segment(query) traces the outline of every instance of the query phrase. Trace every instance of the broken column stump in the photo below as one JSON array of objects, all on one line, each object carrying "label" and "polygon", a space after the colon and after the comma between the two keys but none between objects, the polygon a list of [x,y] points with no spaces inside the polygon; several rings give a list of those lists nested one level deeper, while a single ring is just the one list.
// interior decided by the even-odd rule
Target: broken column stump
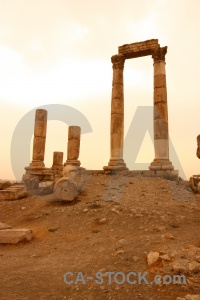
[{"label": "broken column stump", "polygon": [[56,181],[54,188],[54,194],[56,198],[62,200],[67,201],[71,201],[81,192],[87,181],[86,171],[82,168],[73,166],[74,165],[66,165],[63,169],[63,177],[62,177]]},{"label": "broken column stump", "polygon": [[77,159],[79,158],[80,146],[81,128],[78,126],[69,126],[68,131],[68,140],[67,155],[67,159],[64,165],[69,165],[80,166],[81,162]]},{"label": "broken column stump", "polygon": [[61,200],[70,201],[74,200],[74,199],[78,194],[78,187],[74,179],[73,179],[69,177],[61,177],[56,183],[54,187],[54,194],[56,198]]}]

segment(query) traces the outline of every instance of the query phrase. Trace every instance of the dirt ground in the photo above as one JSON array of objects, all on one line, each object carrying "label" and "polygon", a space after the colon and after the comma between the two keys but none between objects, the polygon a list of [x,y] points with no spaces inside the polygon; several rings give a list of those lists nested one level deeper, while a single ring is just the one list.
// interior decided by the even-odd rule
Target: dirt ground
[{"label": "dirt ground", "polygon": [[[173,265],[176,259],[184,259],[190,261],[192,254],[200,255],[200,195],[194,195],[191,191],[187,182],[177,182],[155,178],[141,178],[121,176],[111,176],[100,174],[91,176],[86,187],[72,203],[55,201],[52,195],[38,196],[29,195],[26,199],[14,201],[0,201],[0,221],[8,224],[15,228],[27,228],[33,230],[35,238],[30,242],[13,245],[0,245],[0,300],[37,299],[98,300],[106,299],[117,300],[128,299],[169,300],[187,296],[200,294],[200,271],[191,272],[180,270],[179,274],[186,274],[187,284],[159,284],[152,283],[155,275],[171,275],[176,274]],[[123,282],[123,275],[127,276],[129,272],[141,273],[148,272],[146,277],[148,284],[144,282],[132,284],[127,281]],[[159,259],[154,265],[148,267],[147,254],[151,251],[155,251],[162,255],[167,253],[168,260]],[[72,272],[74,276],[65,276],[66,281],[74,280],[73,284],[68,284],[64,281],[64,275],[68,272]],[[102,273],[102,283],[98,285],[96,276],[97,271]],[[132,283],[137,277],[129,277]],[[111,276],[105,272],[114,272]],[[115,276],[119,272],[123,273]]]}]

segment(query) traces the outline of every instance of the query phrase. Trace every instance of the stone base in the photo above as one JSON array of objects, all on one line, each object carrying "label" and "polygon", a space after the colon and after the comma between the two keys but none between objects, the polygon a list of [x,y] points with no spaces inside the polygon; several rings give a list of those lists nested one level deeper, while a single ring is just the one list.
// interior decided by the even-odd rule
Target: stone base
[{"label": "stone base", "polygon": [[32,161],[29,166],[29,167],[34,169],[35,168],[45,168],[45,165],[43,161],[35,160],[36,161]]},{"label": "stone base", "polygon": [[79,167],[81,164],[79,160],[67,160],[64,164],[64,166],[69,165],[71,165]]},{"label": "stone base", "polygon": [[109,164],[108,162],[108,166],[104,166],[103,169],[106,171],[104,172],[120,171],[128,170],[129,169],[125,166],[127,165],[125,164],[123,159],[117,159],[119,160],[114,159],[110,159]]},{"label": "stone base", "polygon": [[152,170],[174,170],[174,166],[172,164],[170,160],[166,159],[167,160],[163,159],[164,160],[158,159],[154,159],[154,161],[150,164],[149,169]]},{"label": "stone base", "polygon": [[86,173],[90,175],[100,175],[104,174],[109,175],[109,174],[113,175],[117,174],[116,175],[131,177],[136,177],[141,178],[145,177],[162,178],[169,180],[178,180],[179,172],[178,170],[120,170],[116,171],[116,172],[112,170],[86,170]]}]

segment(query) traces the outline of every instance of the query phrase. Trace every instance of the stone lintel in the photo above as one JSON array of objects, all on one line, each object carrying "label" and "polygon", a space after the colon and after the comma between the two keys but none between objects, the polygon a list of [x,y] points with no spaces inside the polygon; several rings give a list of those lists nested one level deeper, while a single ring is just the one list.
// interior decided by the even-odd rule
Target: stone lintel
[{"label": "stone lintel", "polygon": [[158,43],[158,39],[150,39],[152,40],[147,40],[142,42],[138,42],[130,44],[126,44],[122,46],[118,47],[118,53],[124,55],[125,58],[127,59],[140,57],[150,55],[152,55],[153,52],[161,46]]}]

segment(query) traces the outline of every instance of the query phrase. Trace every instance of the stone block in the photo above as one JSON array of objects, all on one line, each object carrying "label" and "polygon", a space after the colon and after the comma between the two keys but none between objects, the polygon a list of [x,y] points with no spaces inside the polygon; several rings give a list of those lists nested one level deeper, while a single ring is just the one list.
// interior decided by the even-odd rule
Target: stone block
[{"label": "stone block", "polygon": [[123,86],[123,70],[121,69],[114,69],[113,74],[113,80],[112,85],[117,84],[122,84]]},{"label": "stone block", "polygon": [[112,113],[115,114],[124,115],[124,104],[123,97],[121,98],[112,98]]},{"label": "stone block", "polygon": [[0,230],[0,244],[16,244],[23,241],[30,241],[33,237],[34,236],[32,230],[28,229],[7,229],[3,230]]},{"label": "stone block", "polygon": [[44,181],[39,183],[39,187],[38,194],[40,195],[44,195],[53,193],[54,183],[54,181]]},{"label": "stone block", "polygon": [[165,62],[163,61],[156,61],[158,62],[154,62],[154,76],[160,75],[161,74],[166,75]]},{"label": "stone block", "polygon": [[63,152],[57,152],[57,151],[53,153],[53,166],[59,166],[63,164]]},{"label": "stone block", "polygon": [[121,84],[115,83],[112,88],[112,99],[118,98],[117,99],[123,100],[124,97],[123,84]]},{"label": "stone block", "polygon": [[[114,134],[120,134],[118,133],[122,134],[123,133],[124,123],[124,116],[120,114],[118,114],[112,113],[111,118],[111,135]],[[121,140],[120,138],[120,142],[121,144]]]},{"label": "stone block", "polygon": [[151,40],[147,40],[142,42],[138,42],[129,44],[126,44],[122,46],[118,47],[118,53],[124,55],[126,59],[127,58],[134,58],[147,55],[151,55],[153,50],[159,47],[158,41],[157,39],[153,39]]},{"label": "stone block", "polygon": [[35,115],[35,121],[43,121],[47,122],[47,111],[44,109],[37,109]]},{"label": "stone block", "polygon": [[158,103],[159,102],[167,102],[167,92],[166,87],[161,87],[157,88],[154,88],[154,104]]},{"label": "stone block", "polygon": [[78,126],[69,126],[68,131],[68,139],[76,139],[80,140],[81,128]]},{"label": "stone block", "polygon": [[0,200],[17,200],[23,198],[27,196],[27,193],[24,186],[23,186],[14,185],[4,190],[1,190],[0,193]]},{"label": "stone block", "polygon": [[165,124],[166,123],[168,122],[168,118],[167,103],[165,102],[158,102],[160,103],[156,103],[154,106],[154,120],[161,119],[165,120]]},{"label": "stone block", "polygon": [[11,229],[11,226],[5,223],[1,223],[0,221],[0,230],[9,229]]},{"label": "stone block", "polygon": [[165,139],[169,140],[168,139],[168,122],[167,124],[166,120],[162,119],[158,119],[154,120],[154,140]]},{"label": "stone block", "polygon": [[62,177],[55,183],[54,190],[54,194],[57,199],[67,201],[72,201],[78,194],[78,188],[77,184],[74,179],[73,179],[69,177]]},{"label": "stone block", "polygon": [[44,137],[44,138],[46,137],[47,123],[48,122],[44,121],[36,120],[35,123],[34,132],[34,136],[39,137]]},{"label": "stone block", "polygon": [[154,78],[154,88],[165,87],[166,87],[166,75],[164,74],[157,74],[159,75],[155,75]]},{"label": "stone block", "polygon": [[36,137],[34,138],[33,149],[33,161],[35,160],[42,161],[43,163],[44,158],[45,146],[46,138],[42,137]]},{"label": "stone block", "polygon": [[7,180],[0,180],[0,190],[3,190],[11,186],[13,184]]},{"label": "stone block", "polygon": [[78,139],[73,139],[75,138],[68,140],[67,158],[67,160],[77,160],[79,156],[80,146],[80,140]]}]

